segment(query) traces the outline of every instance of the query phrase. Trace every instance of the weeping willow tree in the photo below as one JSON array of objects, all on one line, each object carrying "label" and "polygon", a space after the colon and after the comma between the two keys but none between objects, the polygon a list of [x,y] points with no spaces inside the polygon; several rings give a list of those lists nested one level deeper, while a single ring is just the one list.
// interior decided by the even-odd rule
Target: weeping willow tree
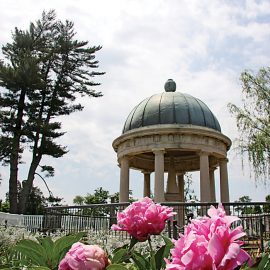
[{"label": "weeping willow tree", "polygon": [[263,180],[265,184],[270,175],[270,67],[262,68],[256,74],[247,70],[241,74],[242,90],[243,96],[242,100],[243,106],[239,107],[234,104],[229,103],[228,107],[230,111],[236,118],[237,127],[240,134],[239,138],[237,141],[237,146],[241,153],[242,157],[247,154],[250,164],[253,169],[256,178],[262,180]]}]

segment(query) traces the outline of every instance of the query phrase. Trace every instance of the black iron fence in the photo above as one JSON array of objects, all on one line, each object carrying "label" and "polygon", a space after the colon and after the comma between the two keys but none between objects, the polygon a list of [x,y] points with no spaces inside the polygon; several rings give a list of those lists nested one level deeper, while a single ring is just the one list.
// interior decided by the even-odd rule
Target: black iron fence
[{"label": "black iron fence", "polygon": [[91,231],[96,232],[101,230],[105,231],[109,231],[112,225],[116,223],[117,212],[122,211],[130,204],[128,203],[113,203],[111,204],[95,204],[79,206],[69,206],[65,207],[61,206],[57,207],[50,207],[46,208],[43,221],[43,230],[48,231],[55,231],[59,230],[68,233],[91,230]]},{"label": "black iron fence", "polygon": [[[44,231],[55,231],[59,230],[68,233],[83,231],[89,231],[96,232],[105,231],[109,234],[117,235],[117,232],[113,232],[110,230],[111,226],[117,222],[116,217],[118,211],[122,211],[130,204],[126,203],[114,203],[110,204],[96,204],[80,206],[72,206],[62,207],[64,206],[46,208],[42,226]],[[254,202],[250,203],[222,203],[228,215],[238,216],[241,221],[233,223],[233,226],[242,225],[244,230],[246,233],[244,240],[247,245],[257,246],[260,250],[264,250],[265,243],[267,243],[270,239],[270,203],[264,202]],[[174,211],[178,213],[173,219],[168,222],[165,231],[170,237],[177,238],[179,234],[184,231],[184,227],[192,218],[196,218],[200,216],[207,215],[207,211],[211,205],[217,206],[219,203],[202,203],[192,202],[188,203],[172,202],[167,202],[163,204],[174,208]]]}]

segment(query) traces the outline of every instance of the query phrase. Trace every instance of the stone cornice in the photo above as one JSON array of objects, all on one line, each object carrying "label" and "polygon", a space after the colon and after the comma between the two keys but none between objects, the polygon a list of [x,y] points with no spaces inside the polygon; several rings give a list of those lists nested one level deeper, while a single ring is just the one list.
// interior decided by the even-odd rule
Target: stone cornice
[{"label": "stone cornice", "polygon": [[[118,147],[122,144],[127,141],[133,141],[145,137],[152,137],[154,141],[159,142],[162,135],[168,135],[168,142],[172,141],[172,145],[175,140],[174,135],[182,135],[186,137],[193,135],[194,136],[209,138],[219,142],[224,145],[227,152],[231,145],[231,141],[228,137],[221,133],[212,129],[199,126],[189,125],[167,124],[169,125],[154,125],[140,128],[129,131],[120,136],[112,142],[113,147],[116,152],[118,152]],[[194,141],[195,145],[197,143]]]}]

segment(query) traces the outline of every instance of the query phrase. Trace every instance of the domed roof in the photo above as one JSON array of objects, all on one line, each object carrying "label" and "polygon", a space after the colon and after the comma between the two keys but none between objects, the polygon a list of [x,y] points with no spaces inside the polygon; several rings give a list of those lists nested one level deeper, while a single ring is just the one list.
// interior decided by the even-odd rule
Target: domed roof
[{"label": "domed roof", "polygon": [[[173,92],[171,89],[172,84],[169,79],[165,85],[165,92],[153,95],[150,97],[145,99],[136,106],[131,112],[127,118],[122,133],[126,133],[128,131],[139,128],[153,125],[172,124],[182,124],[200,126],[210,128],[220,132],[222,132],[218,121],[207,105],[200,100],[190,95],[178,92]],[[168,81],[170,86],[168,88]],[[167,90],[166,88],[167,83]]]}]

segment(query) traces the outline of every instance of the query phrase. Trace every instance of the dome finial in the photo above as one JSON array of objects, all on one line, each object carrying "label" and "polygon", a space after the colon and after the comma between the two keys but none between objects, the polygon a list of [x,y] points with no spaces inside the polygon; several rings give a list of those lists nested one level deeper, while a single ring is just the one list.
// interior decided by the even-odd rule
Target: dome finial
[{"label": "dome finial", "polygon": [[168,79],[165,84],[164,87],[166,92],[175,92],[176,90],[176,84],[174,80],[172,79]]}]

